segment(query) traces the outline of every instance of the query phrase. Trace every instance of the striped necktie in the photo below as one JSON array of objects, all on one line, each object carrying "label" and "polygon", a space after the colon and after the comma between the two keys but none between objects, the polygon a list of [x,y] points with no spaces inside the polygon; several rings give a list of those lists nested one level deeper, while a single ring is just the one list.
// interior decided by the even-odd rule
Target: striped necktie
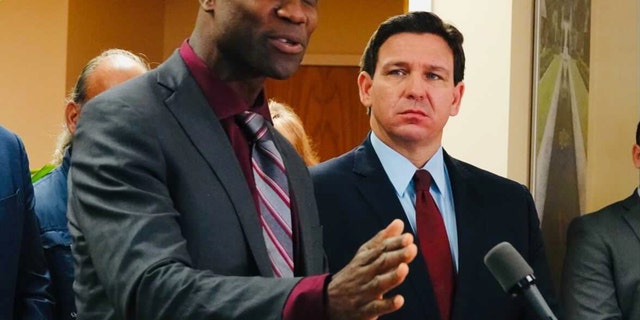
[{"label": "striped necktie", "polygon": [[262,116],[255,113],[246,111],[237,116],[240,123],[240,127],[245,129],[252,144],[251,157],[252,168],[259,201],[259,217],[272,269],[276,277],[293,277],[294,264],[293,259],[292,229],[289,188],[286,171],[282,158],[274,143],[271,135]]}]

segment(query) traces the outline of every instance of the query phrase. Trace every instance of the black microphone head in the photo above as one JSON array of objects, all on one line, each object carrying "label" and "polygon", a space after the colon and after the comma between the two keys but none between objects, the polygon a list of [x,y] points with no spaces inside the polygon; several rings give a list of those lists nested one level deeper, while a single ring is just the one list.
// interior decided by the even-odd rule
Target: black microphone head
[{"label": "black microphone head", "polygon": [[520,281],[530,275],[533,275],[533,270],[511,244],[507,242],[502,242],[492,248],[484,257],[484,263],[502,287],[505,292],[510,292],[518,283]]}]

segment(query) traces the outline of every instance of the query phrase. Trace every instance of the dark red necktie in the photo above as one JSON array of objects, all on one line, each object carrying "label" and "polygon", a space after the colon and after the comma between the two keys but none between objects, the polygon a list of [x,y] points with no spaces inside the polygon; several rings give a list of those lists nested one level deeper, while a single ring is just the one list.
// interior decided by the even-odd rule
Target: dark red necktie
[{"label": "dark red necktie", "polygon": [[428,269],[435,296],[438,304],[442,320],[446,320],[450,319],[451,303],[453,295],[454,283],[454,274],[453,263],[446,229],[440,212],[429,190],[432,180],[430,173],[425,170],[417,170],[413,178],[416,195],[416,215],[417,233],[419,245],[421,251]]}]

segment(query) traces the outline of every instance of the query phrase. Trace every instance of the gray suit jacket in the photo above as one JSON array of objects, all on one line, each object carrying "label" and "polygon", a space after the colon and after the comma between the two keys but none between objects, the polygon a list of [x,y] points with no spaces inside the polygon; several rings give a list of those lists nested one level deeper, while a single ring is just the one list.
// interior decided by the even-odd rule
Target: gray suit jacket
[{"label": "gray suit jacket", "polygon": [[594,213],[573,219],[568,230],[567,245],[563,275],[562,295],[568,320],[623,319],[633,320],[640,319],[640,198],[635,189],[633,194],[624,200],[608,206]]},{"label": "gray suit jacket", "polygon": [[[85,106],[76,131],[70,172],[69,201],[69,227],[74,240],[73,250],[76,266],[74,289],[80,319],[279,319],[287,296],[300,278],[278,279],[273,277],[254,202],[228,138],[205,98],[177,52],[158,68],[98,96]],[[276,145],[282,152],[295,202],[301,237],[302,269],[295,272],[298,277],[323,272],[323,255],[321,234],[311,181],[306,167],[293,148],[283,137],[274,131]]]}]

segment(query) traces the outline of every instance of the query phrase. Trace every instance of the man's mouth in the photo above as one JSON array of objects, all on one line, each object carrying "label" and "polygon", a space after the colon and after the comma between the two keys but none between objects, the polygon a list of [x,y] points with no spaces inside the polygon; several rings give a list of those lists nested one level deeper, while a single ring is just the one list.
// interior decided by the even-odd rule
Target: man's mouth
[{"label": "man's mouth", "polygon": [[305,48],[301,41],[294,37],[286,36],[278,36],[269,38],[273,46],[279,51],[286,54],[299,54],[303,52]]},{"label": "man's mouth", "polygon": [[426,116],[426,113],[423,111],[419,109],[409,109],[400,113],[400,114],[405,115],[413,115]]}]

